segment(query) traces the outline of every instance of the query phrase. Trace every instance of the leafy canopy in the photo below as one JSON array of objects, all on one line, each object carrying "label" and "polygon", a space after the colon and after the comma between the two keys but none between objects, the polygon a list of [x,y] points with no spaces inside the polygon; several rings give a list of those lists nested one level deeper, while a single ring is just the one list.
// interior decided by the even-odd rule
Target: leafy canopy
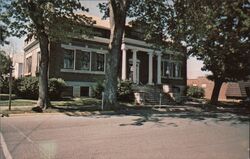
[{"label": "leafy canopy", "polygon": [[246,78],[250,73],[250,2],[245,0],[217,1],[191,0],[173,0],[173,6],[170,5],[172,17],[169,20],[169,32],[173,40],[186,45],[189,49],[189,54],[195,56],[200,60],[203,60],[204,64],[203,70],[209,70],[214,74],[209,78],[213,80],[228,81],[240,80]]},{"label": "leafy canopy", "polygon": [[3,75],[7,75],[10,71],[10,68],[12,68],[12,62],[11,60],[8,56],[7,57],[5,52],[1,50],[0,53],[0,76],[1,80],[3,79]]},{"label": "leafy canopy", "polygon": [[[128,18],[130,18],[133,20],[129,23],[135,28],[141,30],[142,34],[141,35],[146,42],[154,44],[156,48],[170,46],[169,43],[173,43],[169,41],[168,28],[168,23],[167,23],[169,15],[168,14],[170,13],[168,5],[170,4],[169,0],[137,0],[135,1],[130,1],[130,4],[128,5],[127,14]],[[107,18],[109,16],[109,12],[108,3],[103,3],[99,4],[100,11],[104,13],[104,18]]]},{"label": "leafy canopy", "polygon": [[29,39],[33,36],[37,36],[42,32],[46,34],[49,39],[57,40],[66,39],[69,37],[76,37],[80,35],[89,35],[89,27],[94,23],[91,18],[83,14],[85,12],[89,10],[82,6],[79,0],[20,0],[16,0],[8,1],[4,0],[4,9],[1,10],[1,19],[4,24],[4,26],[8,28],[8,33],[12,36],[23,37],[21,36],[28,35]]}]

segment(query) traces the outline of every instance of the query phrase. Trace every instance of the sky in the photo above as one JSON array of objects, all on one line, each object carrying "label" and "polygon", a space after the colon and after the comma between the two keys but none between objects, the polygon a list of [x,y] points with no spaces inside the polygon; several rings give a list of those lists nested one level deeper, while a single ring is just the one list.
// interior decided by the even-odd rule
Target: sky
[{"label": "sky", "polygon": [[[200,76],[204,76],[208,74],[210,73],[208,72],[201,71],[201,68],[203,65],[202,61],[198,61],[195,57],[189,57],[187,61],[187,77],[188,79],[192,79],[196,78]],[[24,41],[24,37],[20,39],[13,37],[12,37],[8,39],[10,41],[10,45],[3,46],[5,47],[0,46],[0,49],[4,49],[6,52],[17,53],[23,53]],[[89,14],[101,17],[102,15],[103,14],[99,12],[99,8],[97,7],[98,3],[101,3],[106,1],[108,0],[81,0],[82,4],[86,7],[89,8]]]}]

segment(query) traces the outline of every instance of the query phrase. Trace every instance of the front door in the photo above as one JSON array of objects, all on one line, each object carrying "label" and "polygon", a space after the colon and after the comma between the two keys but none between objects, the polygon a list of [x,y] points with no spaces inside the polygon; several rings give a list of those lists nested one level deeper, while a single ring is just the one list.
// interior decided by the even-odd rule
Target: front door
[{"label": "front door", "polygon": [[[129,80],[130,80],[137,84],[139,84],[140,80],[139,81],[140,77],[139,79],[140,73],[139,75],[140,71],[140,60],[137,59],[136,64],[136,69],[134,70],[133,65],[133,60],[131,59],[129,59]],[[136,71],[136,79],[135,77],[136,81],[133,81],[134,78],[133,77],[133,71],[135,71]]]}]

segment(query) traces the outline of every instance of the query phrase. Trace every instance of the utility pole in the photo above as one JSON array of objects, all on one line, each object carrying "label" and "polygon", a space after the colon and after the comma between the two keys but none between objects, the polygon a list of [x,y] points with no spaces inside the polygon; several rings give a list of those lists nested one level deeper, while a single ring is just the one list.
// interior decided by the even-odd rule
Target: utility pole
[{"label": "utility pole", "polygon": [[10,63],[9,68],[9,112],[11,110],[11,106],[12,94],[12,74],[13,68],[12,63]]}]

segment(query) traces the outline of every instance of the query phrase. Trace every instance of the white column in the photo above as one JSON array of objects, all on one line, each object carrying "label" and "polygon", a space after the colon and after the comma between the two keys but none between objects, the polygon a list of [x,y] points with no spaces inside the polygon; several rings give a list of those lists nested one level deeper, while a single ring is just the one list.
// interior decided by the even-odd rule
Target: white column
[{"label": "white column", "polygon": [[121,78],[122,80],[126,80],[127,65],[126,64],[126,51],[125,44],[122,44],[122,74]]},{"label": "white column", "polygon": [[148,84],[151,85],[153,84],[153,54],[151,51],[149,54],[148,52],[149,57],[149,61],[148,74]]},{"label": "white column", "polygon": [[157,84],[161,84],[161,54],[157,54]]},{"label": "white column", "polygon": [[136,69],[137,59],[137,50],[132,50],[133,52],[133,82],[136,83],[137,81],[137,73]]}]

